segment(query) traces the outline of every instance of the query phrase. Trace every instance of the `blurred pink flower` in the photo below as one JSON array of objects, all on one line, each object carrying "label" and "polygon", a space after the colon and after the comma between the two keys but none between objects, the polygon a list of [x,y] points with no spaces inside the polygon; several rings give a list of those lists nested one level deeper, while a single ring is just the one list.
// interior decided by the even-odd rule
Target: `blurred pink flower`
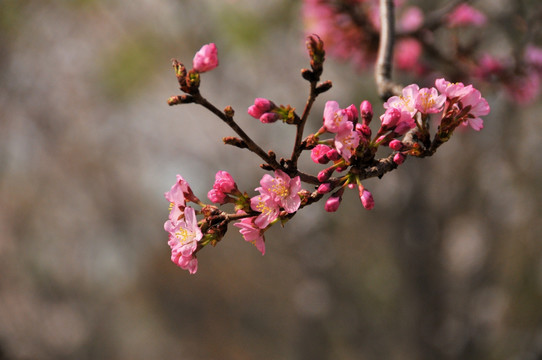
[{"label": "blurred pink flower", "polygon": [[480,91],[473,88],[471,92],[460,100],[463,108],[470,106],[471,107],[468,114],[467,119],[465,123],[471,126],[474,130],[478,131],[483,128],[483,120],[479,117],[489,114],[490,108],[488,103],[485,98],[482,97]]},{"label": "blurred pink flower", "polygon": [[486,16],[481,12],[475,9],[466,3],[462,3],[455,8],[447,17],[449,27],[472,26],[483,26],[487,21]]},{"label": "blurred pink flower", "polygon": [[470,85],[466,86],[460,82],[456,83],[452,83],[448,81],[443,78],[435,79],[435,85],[439,92],[446,95],[447,99],[453,100],[454,99],[461,98],[467,95],[472,92],[474,88]]},{"label": "blurred pink flower", "polygon": [[419,7],[415,6],[411,6],[405,9],[399,21],[398,26],[400,30],[407,32],[416,30],[423,24],[424,16],[422,11]]},{"label": "blurred pink flower", "polygon": [[217,49],[215,43],[209,43],[211,44],[204,45],[195,55],[193,59],[193,69],[199,72],[204,72],[212,70],[218,66],[218,62]]},{"label": "blurred pink flower", "polygon": [[411,38],[406,38],[398,41],[396,47],[395,56],[395,63],[398,69],[408,71],[418,70],[420,65],[419,61],[422,51],[422,46],[418,40]]}]

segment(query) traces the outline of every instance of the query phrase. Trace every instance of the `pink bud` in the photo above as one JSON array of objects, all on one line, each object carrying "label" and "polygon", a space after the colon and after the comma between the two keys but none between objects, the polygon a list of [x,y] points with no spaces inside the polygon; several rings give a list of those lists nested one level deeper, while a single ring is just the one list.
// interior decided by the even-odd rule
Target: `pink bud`
[{"label": "pink bud", "polygon": [[364,189],[362,185],[359,185],[360,193],[360,199],[364,208],[368,210],[370,210],[374,208],[374,200],[372,195],[368,190]]},{"label": "pink bud", "polygon": [[327,200],[324,207],[325,211],[330,212],[334,212],[338,210],[340,203],[342,199],[341,196],[334,196],[337,194],[335,193]]},{"label": "pink bud", "polygon": [[333,168],[335,167],[329,167],[331,168],[327,168],[319,172],[317,176],[318,180],[322,183],[326,182],[331,176],[331,175],[335,169]]},{"label": "pink bud", "polygon": [[259,118],[260,122],[265,123],[272,123],[276,122],[279,118],[279,114],[270,112],[266,112]]},{"label": "pink bud", "polygon": [[407,156],[402,153],[397,153],[396,155],[395,153],[393,160],[397,165],[401,165],[404,161],[406,157]]},{"label": "pink bud", "polygon": [[373,115],[373,110],[372,106],[370,102],[366,100],[365,100],[361,103],[360,108],[361,116],[363,120],[364,123],[368,125],[372,119]]},{"label": "pink bud", "polygon": [[340,154],[335,148],[331,148],[326,154],[327,157],[332,161],[336,161],[342,158]]},{"label": "pink bud", "polygon": [[237,187],[233,178],[232,177],[228,172],[224,171],[218,171],[215,176],[215,182],[213,186],[213,188],[221,191],[225,193],[229,193],[236,189]]},{"label": "pink bud", "polygon": [[203,46],[195,55],[193,61],[193,69],[199,72],[204,72],[212,70],[218,66],[218,62],[217,49],[215,43],[211,43]]},{"label": "pink bud", "polygon": [[390,130],[388,129],[394,128],[397,124],[401,117],[401,111],[395,108],[388,108],[384,114],[380,117],[382,124],[382,128],[386,129]]},{"label": "pink bud", "polygon": [[394,139],[389,143],[389,147],[394,150],[396,151],[400,151],[403,147],[403,143],[401,141]]},{"label": "pink bud", "polygon": [[323,183],[318,187],[317,192],[321,194],[325,194],[331,191],[332,189],[332,187],[330,183]]},{"label": "pink bud", "polygon": [[367,139],[369,139],[371,136],[372,132],[370,127],[366,123],[358,124],[360,123],[356,124],[356,129],[361,135],[363,137]]},{"label": "pink bud", "polygon": [[208,193],[208,197],[211,202],[220,204],[224,204],[226,197],[226,196],[223,192],[218,189],[212,188]]},{"label": "pink bud", "polygon": [[330,159],[327,155],[327,154],[331,149],[330,147],[322,144],[319,144],[314,147],[311,151],[311,158],[315,163],[324,164],[328,163]]},{"label": "pink bud", "polygon": [[248,109],[248,114],[257,119],[258,119],[266,112],[262,110],[255,105],[251,105]]},{"label": "pink bud", "polygon": [[355,123],[358,121],[358,112],[356,106],[352,104],[353,105],[351,105],[345,109],[348,116],[348,120]]}]

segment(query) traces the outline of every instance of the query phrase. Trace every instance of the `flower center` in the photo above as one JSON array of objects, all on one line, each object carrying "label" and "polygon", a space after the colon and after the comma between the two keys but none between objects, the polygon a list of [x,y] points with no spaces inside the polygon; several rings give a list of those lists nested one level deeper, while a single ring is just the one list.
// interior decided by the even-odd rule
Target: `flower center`
[{"label": "flower center", "polygon": [[275,179],[272,180],[273,185],[269,188],[268,187],[268,191],[273,193],[277,195],[277,196],[281,198],[285,198],[289,196],[290,192],[288,187],[282,182],[284,181],[278,181]]}]

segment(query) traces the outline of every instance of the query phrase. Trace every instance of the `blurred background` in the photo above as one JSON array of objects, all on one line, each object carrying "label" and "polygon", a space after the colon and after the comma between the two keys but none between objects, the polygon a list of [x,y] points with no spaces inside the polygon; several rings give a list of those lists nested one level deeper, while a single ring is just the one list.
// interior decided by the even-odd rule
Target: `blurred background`
[{"label": "blurred background", "polygon": [[[327,214],[320,203],[303,210],[283,228],[275,227],[268,232],[264,258],[232,227],[220,245],[199,252],[199,273],[191,275],[172,264],[163,225],[168,215],[168,204],[163,195],[181,173],[202,200],[211,187],[217,170],[230,171],[240,188],[251,193],[262,176],[258,159],[248,152],[223,145],[221,139],[234,133],[228,127],[196,105],[167,107],[167,98],[180,92],[169,60],[176,58],[190,67],[193,55],[204,43],[215,42],[219,50],[220,67],[202,75],[202,93],[220,108],[233,105],[238,123],[264,148],[289,154],[294,134],[287,125],[264,125],[245,114],[253,99],[261,96],[302,110],[309,88],[298,72],[308,65],[299,1],[209,0],[0,0],[0,359],[390,359],[542,359],[542,125],[540,100],[518,107],[496,89],[480,89],[492,107],[482,132],[459,132],[430,159],[409,159],[396,171],[364,183],[376,200],[374,211],[363,210],[356,191],[346,192],[339,212]],[[310,119],[309,132],[319,128],[324,101],[335,99],[344,107],[369,99],[379,116],[381,108],[370,73],[360,73],[353,66],[328,58],[322,78],[333,80],[334,88],[320,97]],[[512,10],[514,0],[478,3],[495,16]],[[505,19],[482,30],[495,36],[513,25]],[[500,37],[492,47],[514,47],[514,43]],[[405,85],[416,80],[400,78]],[[537,3],[526,1],[525,10]]]}]

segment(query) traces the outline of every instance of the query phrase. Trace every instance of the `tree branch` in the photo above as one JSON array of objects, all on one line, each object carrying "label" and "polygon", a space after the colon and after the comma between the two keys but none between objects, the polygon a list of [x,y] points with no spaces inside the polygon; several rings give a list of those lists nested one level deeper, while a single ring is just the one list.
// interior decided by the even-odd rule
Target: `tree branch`
[{"label": "tree branch", "polygon": [[380,97],[385,101],[391,96],[400,94],[402,89],[400,85],[393,83],[391,79],[395,30],[394,7],[393,0],[380,0],[380,9],[381,29],[379,46],[376,66],[375,67],[375,79]]}]

